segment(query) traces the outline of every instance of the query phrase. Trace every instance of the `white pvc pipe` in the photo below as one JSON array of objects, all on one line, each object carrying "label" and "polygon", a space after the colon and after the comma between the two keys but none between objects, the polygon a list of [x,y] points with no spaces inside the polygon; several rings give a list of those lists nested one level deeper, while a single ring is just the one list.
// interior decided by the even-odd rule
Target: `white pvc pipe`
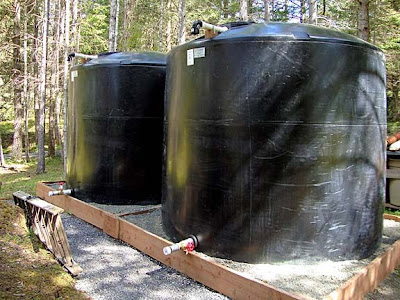
[{"label": "white pvc pipe", "polygon": [[98,58],[98,55],[89,55],[80,53],[76,53],[75,51],[74,55],[75,53],[75,57],[80,57],[86,59],[93,59]]},{"label": "white pvc pipe", "polygon": [[213,30],[215,32],[222,32],[220,33],[227,31],[228,29],[227,27],[223,26],[218,26],[210,24],[206,22],[202,21],[202,28],[207,29]]},{"label": "white pvc pipe", "polygon": [[174,245],[164,247],[163,250],[164,255],[169,255],[174,252],[179,250],[180,248],[180,247],[179,243],[175,244],[172,244]]},{"label": "white pvc pipe", "polygon": [[72,189],[65,189],[65,190],[49,191],[48,196],[64,195],[70,195],[72,193]]},{"label": "white pvc pipe", "polygon": [[164,247],[163,250],[164,255],[168,255],[181,249],[184,250],[185,250],[188,243],[192,243],[196,245],[194,239],[192,238],[188,238],[186,239],[181,241],[181,242],[173,244],[174,245]]}]

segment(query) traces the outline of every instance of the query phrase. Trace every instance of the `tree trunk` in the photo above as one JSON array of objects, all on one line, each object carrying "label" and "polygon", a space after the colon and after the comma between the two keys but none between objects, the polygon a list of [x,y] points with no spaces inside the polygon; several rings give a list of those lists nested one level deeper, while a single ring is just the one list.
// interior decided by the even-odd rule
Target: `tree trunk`
[{"label": "tree trunk", "polygon": [[223,0],[223,15],[224,19],[227,19],[229,16],[229,1],[227,0]]},{"label": "tree trunk", "polygon": [[62,159],[63,157],[64,175],[64,179],[66,175],[67,165],[67,126],[68,118],[67,120],[68,97],[68,75],[69,68],[68,63],[69,43],[70,43],[69,38],[70,16],[70,0],[65,0],[65,17],[64,48],[64,79],[63,86],[64,92],[63,115],[64,119],[63,132],[64,143],[63,144],[63,152]]},{"label": "tree trunk", "polygon": [[108,51],[111,52],[115,52],[117,48],[118,25],[118,0],[110,0],[110,9],[109,30],[109,44]]},{"label": "tree trunk", "polygon": [[59,39],[60,33],[59,29],[60,19],[60,0],[55,3],[54,11],[52,19],[53,23],[52,38],[54,51],[52,56],[54,60],[52,64],[51,73],[51,95],[49,99],[49,124],[48,137],[49,141],[48,148],[48,156],[53,158],[56,154],[55,150],[56,146],[56,141],[58,134],[58,127],[56,113],[57,115],[56,107],[56,103],[58,96],[59,92],[58,88],[59,79],[58,81],[59,58]]},{"label": "tree trunk", "polygon": [[[120,37],[120,49],[123,51],[127,51],[128,49],[127,43],[128,39],[128,11],[129,7],[128,0],[123,0],[123,8],[122,14],[123,12],[122,21],[122,29],[123,29],[122,33]],[[163,4],[163,0],[161,0],[162,2]]]},{"label": "tree trunk", "polygon": [[359,4],[358,13],[358,18],[357,22],[358,26],[358,34],[359,38],[364,39],[362,40],[368,41],[370,32],[369,25],[369,0],[357,0],[358,4]]},{"label": "tree trunk", "polygon": [[178,32],[177,37],[178,45],[185,43],[186,40],[185,27],[186,13],[185,0],[179,0],[178,15]]},{"label": "tree trunk", "polygon": [[21,69],[21,59],[20,55],[21,39],[20,37],[21,33],[20,23],[21,15],[20,11],[21,9],[19,0],[14,0],[14,7],[15,11],[14,20],[13,52],[13,69],[14,74],[13,78],[14,96],[14,131],[12,151],[13,158],[17,160],[22,160],[22,126],[23,114],[22,93],[21,80],[22,82]]},{"label": "tree trunk", "polygon": [[164,0],[161,0],[160,7],[160,14],[159,31],[159,40],[158,51],[163,51],[163,44],[164,22]]},{"label": "tree trunk", "polygon": [[239,3],[239,19],[243,21],[248,21],[248,4],[247,0],[240,0]]},{"label": "tree trunk", "polygon": [[317,1],[315,0],[308,0],[309,6],[309,23],[312,24],[316,25],[317,23]]},{"label": "tree trunk", "polygon": [[303,23],[304,21],[304,0],[300,0],[300,11],[299,15],[300,23]]},{"label": "tree trunk", "polygon": [[38,85],[39,79],[39,44],[39,17],[38,19],[39,11],[39,5],[36,5],[34,15],[34,27],[35,25],[34,32],[34,54],[32,55],[33,71],[34,82],[33,85],[33,97],[35,117],[35,140],[36,146],[38,143],[39,120],[39,89]]},{"label": "tree trunk", "polygon": [[[54,98],[55,96],[54,89],[49,98],[49,117],[48,138],[48,156],[50,157],[54,157],[55,155],[55,142],[56,136],[54,128],[55,128],[55,102]],[[51,75],[54,76],[54,74]]]},{"label": "tree trunk", "polygon": [[27,21],[28,18],[27,11],[26,7],[24,7],[24,45],[23,49],[24,67],[24,75],[23,92],[24,98],[23,96],[24,102],[24,134],[25,154],[25,158],[26,162],[30,162],[29,151],[30,146],[29,139],[28,112],[29,106],[28,83],[28,61],[27,48],[28,44]]},{"label": "tree trunk", "polygon": [[270,0],[264,0],[264,9],[265,7],[264,14],[264,19],[266,22],[270,22],[271,21],[271,17],[269,4]]},{"label": "tree trunk", "polygon": [[166,37],[167,51],[170,51],[172,48],[172,18],[170,13],[171,11],[171,1],[173,0],[167,0],[167,22]]},{"label": "tree trunk", "polygon": [[61,33],[61,29],[64,23],[63,16],[62,18],[63,11],[62,7],[61,0],[58,0],[58,8],[56,32],[56,43],[55,47],[56,57],[56,76],[55,81],[56,79],[55,86],[56,93],[55,100],[55,128],[56,142],[60,147],[62,153],[62,140],[60,130],[60,126],[61,92],[60,88],[61,84],[61,78],[60,65],[61,63],[60,58],[61,54],[60,53],[61,49],[60,44],[63,39]]},{"label": "tree trunk", "polygon": [[39,111],[39,121],[38,144],[38,159],[36,173],[40,174],[45,172],[45,113],[46,91],[46,84],[47,50],[48,46],[47,43],[48,23],[49,13],[48,15],[49,7],[49,0],[45,0],[44,3],[42,27],[42,53],[40,73],[40,88]]},{"label": "tree trunk", "polygon": [[[80,0],[70,0],[72,5],[72,18],[70,42],[72,44],[70,45],[71,49],[70,50],[75,52],[79,52],[80,36],[80,28],[79,23],[80,15],[79,6]],[[72,64],[73,65],[79,61],[80,60],[74,60],[73,59]]]},{"label": "tree trunk", "polygon": [[1,134],[0,135],[0,166],[3,167],[5,166],[4,154],[3,153],[2,143]]}]

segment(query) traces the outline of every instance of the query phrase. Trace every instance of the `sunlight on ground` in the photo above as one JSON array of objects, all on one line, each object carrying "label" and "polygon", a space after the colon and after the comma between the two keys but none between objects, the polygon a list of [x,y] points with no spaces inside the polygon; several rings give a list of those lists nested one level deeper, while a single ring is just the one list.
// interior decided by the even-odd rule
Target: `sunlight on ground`
[{"label": "sunlight on ground", "polygon": [[29,165],[27,164],[10,164],[12,165],[7,165],[7,168],[1,167],[0,168],[0,174],[14,174],[20,172],[27,172],[29,168]]}]

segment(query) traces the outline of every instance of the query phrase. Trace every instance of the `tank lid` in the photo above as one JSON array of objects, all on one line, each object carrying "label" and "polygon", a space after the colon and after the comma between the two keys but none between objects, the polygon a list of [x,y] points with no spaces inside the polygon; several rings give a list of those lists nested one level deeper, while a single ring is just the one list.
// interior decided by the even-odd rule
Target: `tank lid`
[{"label": "tank lid", "polygon": [[110,64],[133,65],[155,65],[166,66],[166,55],[162,53],[156,52],[110,52],[106,53],[98,54],[98,58],[93,59],[83,64],[89,66],[89,65]]},{"label": "tank lid", "polygon": [[378,48],[354,36],[334,30],[323,27],[308,24],[288,23],[277,22],[259,23],[247,23],[243,22],[239,24],[229,24],[229,30],[220,34],[212,39],[215,40],[257,38],[273,40],[294,40],[315,41],[319,41],[354,44],[362,45],[376,49]]}]

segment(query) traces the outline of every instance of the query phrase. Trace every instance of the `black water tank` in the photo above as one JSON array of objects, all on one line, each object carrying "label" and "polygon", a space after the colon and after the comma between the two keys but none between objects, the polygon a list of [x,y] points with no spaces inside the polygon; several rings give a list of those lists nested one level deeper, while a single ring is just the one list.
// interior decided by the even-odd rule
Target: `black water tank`
[{"label": "black water tank", "polygon": [[265,23],[234,27],[212,39],[201,38],[175,48],[171,52],[167,61],[166,124],[168,128],[165,183],[165,192],[163,198],[163,222],[165,230],[176,241],[193,234],[199,238],[199,250],[209,254],[236,260],[254,262],[279,261],[296,258],[329,258],[333,259],[362,258],[371,254],[380,243],[382,226],[382,204],[385,198],[385,154],[386,116],[385,75],[384,56],[378,48],[349,35],[319,27],[299,24]]},{"label": "black water tank", "polygon": [[95,59],[71,69],[69,91],[68,122],[67,183],[76,190],[76,196],[86,201],[115,204],[148,203],[161,203],[161,185],[164,93],[165,85],[166,58],[164,54],[148,52],[140,53],[113,53],[102,55]]}]

